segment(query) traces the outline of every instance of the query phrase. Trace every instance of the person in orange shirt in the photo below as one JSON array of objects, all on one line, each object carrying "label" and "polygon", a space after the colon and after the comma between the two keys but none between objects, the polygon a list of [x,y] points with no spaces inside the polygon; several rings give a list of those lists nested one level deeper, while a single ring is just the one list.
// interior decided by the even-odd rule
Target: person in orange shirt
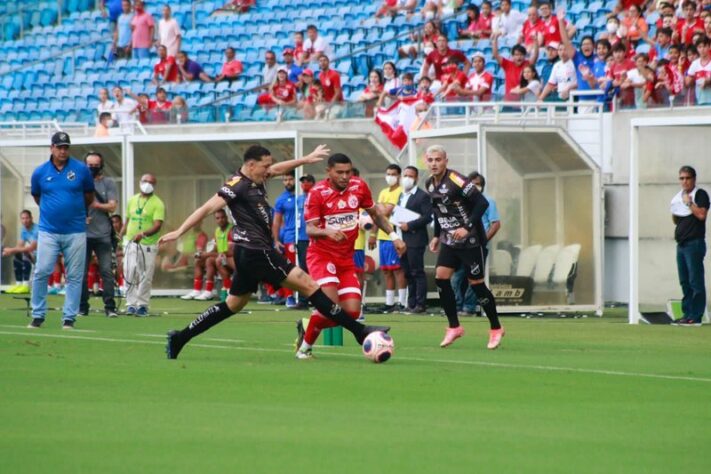
[{"label": "person in orange shirt", "polygon": [[627,10],[625,17],[622,21],[622,26],[625,32],[624,36],[630,41],[636,42],[647,37],[648,31],[648,26],[645,20],[641,15],[640,7],[633,4]]}]

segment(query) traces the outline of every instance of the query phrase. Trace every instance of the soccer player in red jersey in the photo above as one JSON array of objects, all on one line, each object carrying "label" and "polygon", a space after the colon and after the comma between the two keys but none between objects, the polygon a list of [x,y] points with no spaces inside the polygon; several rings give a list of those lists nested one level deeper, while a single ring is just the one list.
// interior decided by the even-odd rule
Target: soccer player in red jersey
[{"label": "soccer player in red jersey", "polygon": [[[309,273],[326,295],[334,301],[338,301],[343,310],[355,320],[359,317],[361,309],[361,290],[353,258],[355,241],[358,236],[359,229],[358,222],[360,209],[364,209],[370,216],[377,227],[388,233],[398,254],[402,255],[406,249],[405,244],[382,213],[376,208],[370,189],[364,181],[353,175],[353,167],[350,158],[343,154],[334,154],[328,159],[327,178],[314,186],[309,193],[305,206],[304,213],[307,234],[311,238],[307,253],[307,265]],[[317,311],[313,312],[305,331],[300,319],[297,323],[298,336],[296,358],[301,359],[308,359],[312,357],[312,347],[322,330],[337,325]]]}]

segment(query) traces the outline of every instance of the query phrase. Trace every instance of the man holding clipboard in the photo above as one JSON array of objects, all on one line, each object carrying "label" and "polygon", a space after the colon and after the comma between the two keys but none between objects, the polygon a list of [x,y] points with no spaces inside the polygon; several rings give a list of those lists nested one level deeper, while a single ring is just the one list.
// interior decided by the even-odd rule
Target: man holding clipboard
[{"label": "man holding clipboard", "polygon": [[407,251],[401,258],[401,265],[406,277],[408,286],[408,298],[407,311],[416,314],[426,313],[426,305],[427,283],[424,268],[424,253],[429,241],[427,226],[432,220],[432,203],[429,195],[417,187],[418,171],[416,167],[408,166],[403,171],[401,182],[403,190],[391,217],[391,221],[397,228],[407,246]]}]

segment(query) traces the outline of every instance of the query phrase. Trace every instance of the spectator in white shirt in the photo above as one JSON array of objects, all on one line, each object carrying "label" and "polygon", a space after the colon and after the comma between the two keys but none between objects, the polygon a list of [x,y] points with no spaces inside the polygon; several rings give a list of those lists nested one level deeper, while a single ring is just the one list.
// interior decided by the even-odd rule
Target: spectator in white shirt
[{"label": "spectator in white shirt", "polygon": [[307,28],[307,34],[308,38],[304,41],[303,48],[303,62],[306,63],[310,62],[317,63],[321,55],[325,55],[331,60],[334,56],[329,42],[323,37],[319,36],[317,27],[314,25],[309,25]]},{"label": "spectator in white shirt", "polygon": [[107,88],[103,88],[99,90],[99,103],[97,106],[97,123],[99,123],[99,118],[103,112],[112,112],[115,104],[109,98],[109,92]]},{"label": "spectator in white shirt", "polygon": [[519,86],[512,88],[511,93],[519,95],[522,102],[535,102],[542,87],[540,77],[535,67],[531,65],[526,65],[523,70]]},{"label": "spectator in white shirt", "polygon": [[265,53],[265,64],[262,70],[262,88],[268,89],[275,82],[277,73],[279,69],[279,66],[276,61],[276,57],[275,53],[271,49]]},{"label": "spectator in white shirt", "polygon": [[520,34],[522,26],[526,19],[526,15],[519,11],[511,8],[511,0],[501,0],[500,9],[495,16],[492,25],[493,33],[498,35],[507,39],[516,40]]},{"label": "spectator in white shirt", "polygon": [[125,123],[136,120],[135,114],[138,104],[135,100],[124,96],[124,92],[121,87],[115,86],[113,92],[116,102],[111,112],[112,112],[114,121],[120,126]]},{"label": "spectator in white shirt", "polygon": [[538,98],[542,102],[554,88],[556,88],[560,99],[565,100],[569,99],[570,91],[578,88],[576,68],[569,54],[569,52],[565,44],[559,44],[558,49],[558,53],[560,60],[554,65],[548,82]]},{"label": "spectator in white shirt", "polygon": [[163,8],[162,12],[163,16],[159,21],[159,45],[162,45],[166,47],[168,52],[168,56],[176,56],[180,50],[182,37],[180,27],[176,19],[171,17],[171,10],[170,6],[166,4]]}]

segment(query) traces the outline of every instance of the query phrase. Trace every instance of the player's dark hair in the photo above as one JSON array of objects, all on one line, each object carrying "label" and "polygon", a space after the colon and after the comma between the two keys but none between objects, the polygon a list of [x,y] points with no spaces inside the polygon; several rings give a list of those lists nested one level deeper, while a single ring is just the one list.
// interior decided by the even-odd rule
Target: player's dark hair
[{"label": "player's dark hair", "polygon": [[703,44],[703,45],[707,46],[711,45],[711,39],[705,36],[701,36],[695,43],[695,45],[698,49],[698,46]]},{"label": "player's dark hair", "polygon": [[687,165],[680,167],[679,173],[685,173],[689,174],[692,178],[696,179],[696,170],[692,167]]},{"label": "player's dark hair", "polygon": [[271,154],[269,150],[259,145],[252,145],[245,151],[244,158],[244,162],[245,164],[250,161],[262,161],[262,158],[266,156],[270,156]]},{"label": "player's dark hair", "polygon": [[354,167],[352,169],[352,175],[358,177],[360,177],[360,172],[358,168]]},{"label": "player's dark hair", "polygon": [[526,51],[525,47],[520,44],[517,44],[513,46],[511,50],[511,55],[513,56],[514,53],[519,52],[525,57],[526,53]]},{"label": "player's dark hair", "polygon": [[621,43],[623,42],[617,42],[612,48],[612,52],[621,52],[625,53],[626,52],[626,48],[624,44]]},{"label": "player's dark hair", "polygon": [[663,34],[667,36],[672,37],[673,33],[673,30],[669,27],[663,27],[657,31],[657,34]]},{"label": "player's dark hair", "polygon": [[31,218],[33,217],[31,211],[26,209],[23,209],[20,214],[21,215],[26,214]]},{"label": "player's dark hair", "polygon": [[395,164],[391,164],[386,167],[386,171],[389,170],[395,170],[398,174],[399,176],[402,172],[402,168],[399,165]]},{"label": "player's dark hair", "polygon": [[419,171],[416,167],[412,166],[409,166],[405,167],[405,170],[411,170],[415,172],[416,178],[419,177]]},{"label": "player's dark hair", "polygon": [[327,165],[328,168],[332,168],[334,166],[338,164],[352,164],[351,159],[346,155],[341,153],[337,153],[332,155],[328,158]]},{"label": "player's dark hair", "polygon": [[474,171],[468,175],[468,180],[473,181],[477,179],[479,179],[481,183],[482,190],[485,189],[486,183],[486,181],[483,175],[481,175],[478,171]]}]

